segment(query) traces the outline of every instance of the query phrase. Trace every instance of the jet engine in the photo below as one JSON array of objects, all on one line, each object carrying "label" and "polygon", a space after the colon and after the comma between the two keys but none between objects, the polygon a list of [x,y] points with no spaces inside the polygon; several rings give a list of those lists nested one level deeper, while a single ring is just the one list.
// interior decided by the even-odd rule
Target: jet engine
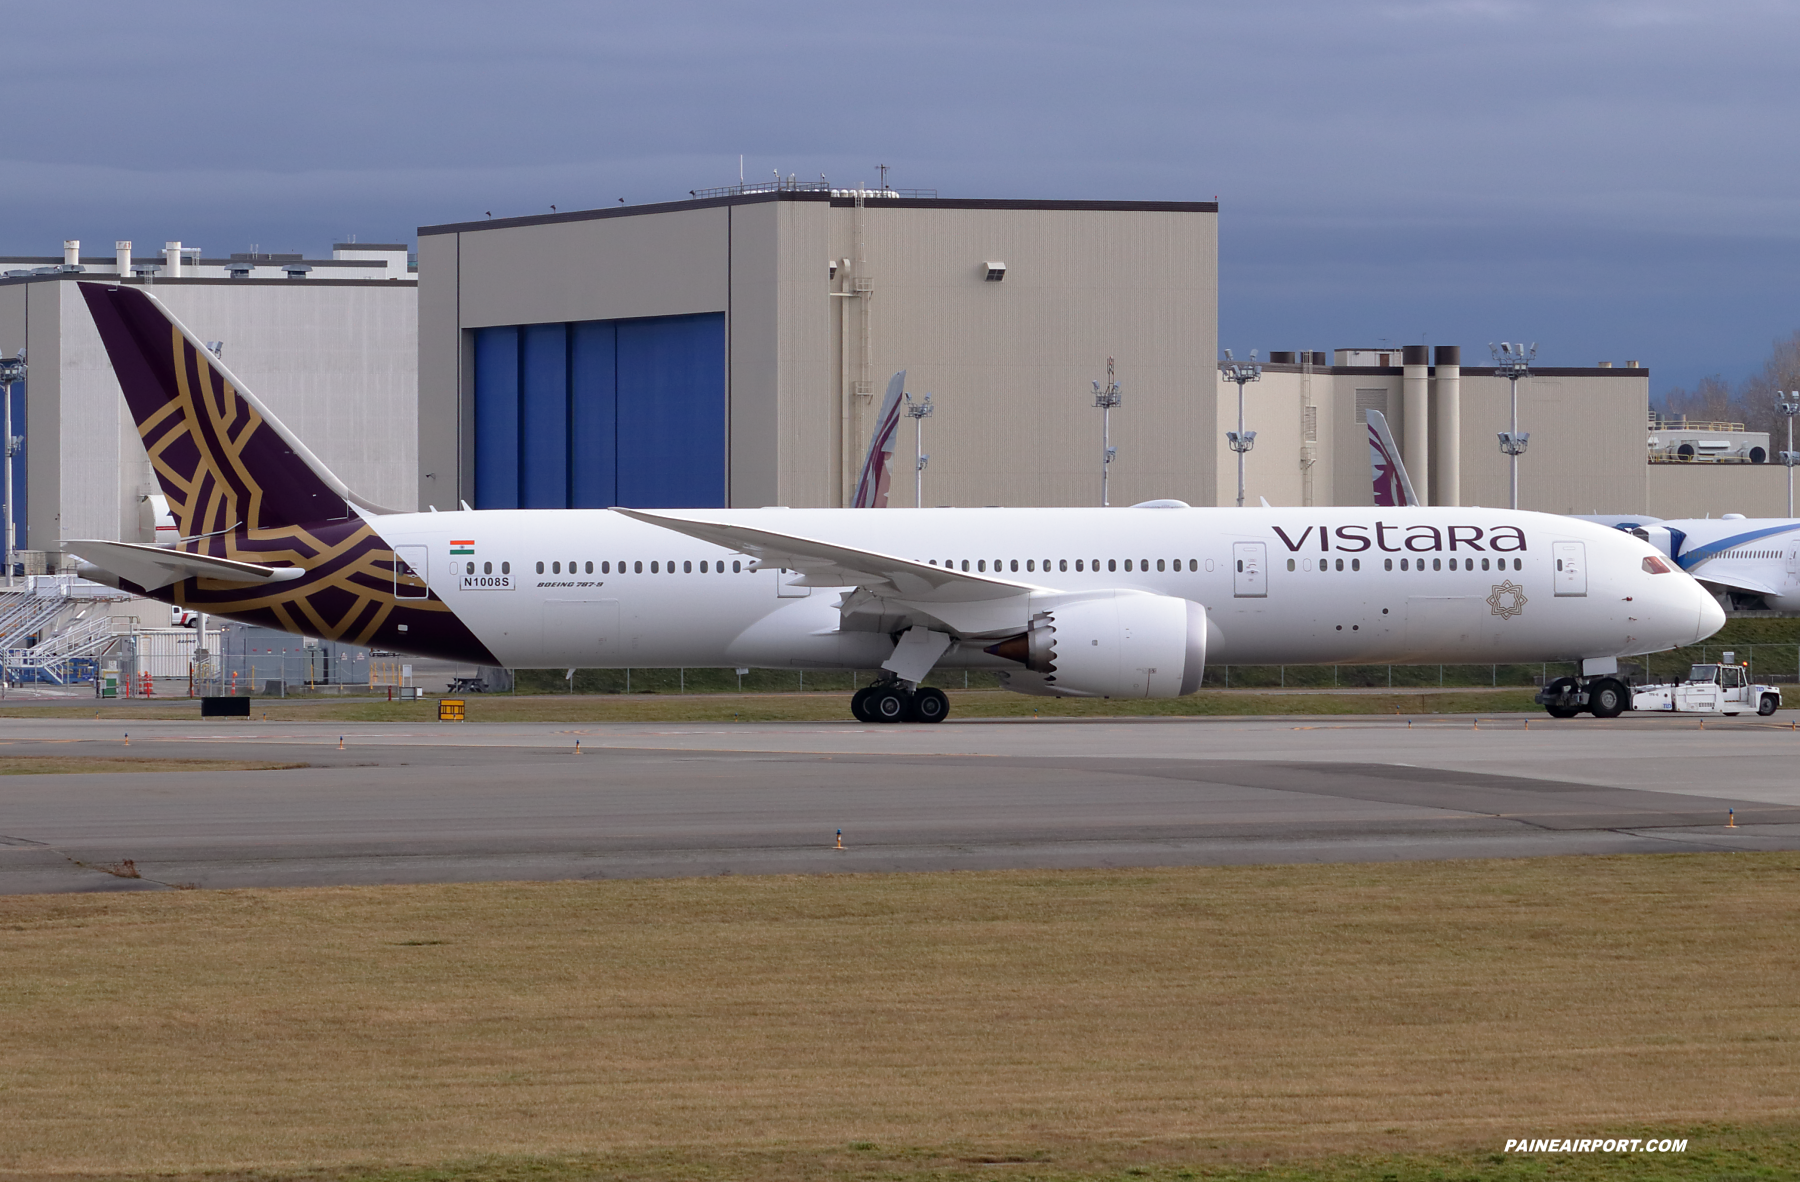
[{"label": "jet engine", "polygon": [[1008,687],[1031,693],[1074,696],[1170,698],[1192,693],[1199,687],[1205,663],[1207,623],[1204,607],[1189,600],[1144,592],[1118,591],[1055,603],[1034,614],[1028,630],[986,648],[987,653],[1016,662],[1036,677],[1002,675]]}]

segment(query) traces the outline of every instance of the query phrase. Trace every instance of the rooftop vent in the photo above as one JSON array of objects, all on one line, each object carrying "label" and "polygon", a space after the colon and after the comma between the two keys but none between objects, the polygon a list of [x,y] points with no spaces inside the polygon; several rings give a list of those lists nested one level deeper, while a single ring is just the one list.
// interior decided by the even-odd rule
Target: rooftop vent
[{"label": "rooftop vent", "polygon": [[991,282],[998,282],[1004,280],[1007,270],[1006,264],[1002,261],[986,261],[985,266],[985,280]]}]

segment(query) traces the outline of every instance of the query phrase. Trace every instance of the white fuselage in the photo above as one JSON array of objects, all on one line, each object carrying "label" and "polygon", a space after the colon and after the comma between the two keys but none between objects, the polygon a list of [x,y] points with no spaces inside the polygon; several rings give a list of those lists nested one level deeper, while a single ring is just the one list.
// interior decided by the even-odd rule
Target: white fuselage
[{"label": "white fuselage", "polygon": [[1642,526],[1652,543],[1665,553],[1673,553],[1680,564],[1695,578],[1718,586],[1760,595],[1773,611],[1800,611],[1800,521],[1789,519],[1712,518],[1661,521]]},{"label": "white fuselage", "polygon": [[[1210,663],[1506,663],[1632,655],[1692,643],[1718,630],[1724,615],[1703,588],[1681,572],[1651,573],[1643,563],[1656,549],[1627,533],[1571,518],[1480,508],[849,509],[664,510],[664,516],[733,524],[979,573],[1031,589],[1031,596],[1128,589],[1192,600],[1206,608]],[[606,510],[493,510],[379,516],[371,521],[502,664],[511,667],[741,666],[869,669],[891,656],[895,644],[887,624],[841,626],[841,591],[797,585],[794,573],[758,568],[745,555]],[[983,652],[996,631],[951,646],[939,666],[1004,668],[1009,662]],[[1022,630],[1031,620],[1026,596],[1016,624]]]}]

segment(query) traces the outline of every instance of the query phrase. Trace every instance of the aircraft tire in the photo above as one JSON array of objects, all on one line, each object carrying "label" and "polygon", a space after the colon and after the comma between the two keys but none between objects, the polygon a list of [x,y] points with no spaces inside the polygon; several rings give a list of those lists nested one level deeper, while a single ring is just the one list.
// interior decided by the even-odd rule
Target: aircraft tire
[{"label": "aircraft tire", "polygon": [[1608,679],[1593,684],[1589,690],[1589,710],[1597,718],[1614,718],[1624,711],[1628,702],[1627,693],[1623,685],[1616,681]]},{"label": "aircraft tire", "polygon": [[[1546,705],[1545,709],[1551,717],[1559,719],[1570,719],[1580,713],[1581,708],[1577,706]],[[1552,683],[1548,688],[1554,690],[1560,690],[1565,684],[1572,688],[1575,684],[1573,679],[1565,678]]]},{"label": "aircraft tire", "polygon": [[1774,714],[1778,706],[1778,700],[1773,694],[1761,696],[1757,712],[1759,716],[1768,716]]},{"label": "aircraft tire", "polygon": [[910,698],[901,688],[889,686],[877,688],[867,701],[867,708],[875,722],[886,724],[899,723],[908,720],[912,713]]},{"label": "aircraft tire", "polygon": [[854,692],[850,704],[852,714],[859,721],[865,723],[872,723],[877,721],[868,706],[868,699],[873,694],[875,686],[861,688]]},{"label": "aircraft tire", "polygon": [[925,686],[914,693],[913,700],[913,720],[922,723],[939,723],[948,715],[950,707],[947,697],[941,690]]}]

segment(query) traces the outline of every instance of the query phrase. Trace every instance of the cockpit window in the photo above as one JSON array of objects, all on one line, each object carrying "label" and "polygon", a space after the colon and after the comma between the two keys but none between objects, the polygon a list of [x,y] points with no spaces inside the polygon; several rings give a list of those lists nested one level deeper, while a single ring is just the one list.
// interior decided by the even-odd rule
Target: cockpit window
[{"label": "cockpit window", "polygon": [[1656,556],[1646,556],[1642,562],[1642,568],[1646,573],[1655,574],[1671,573],[1671,569],[1665,560]]}]

